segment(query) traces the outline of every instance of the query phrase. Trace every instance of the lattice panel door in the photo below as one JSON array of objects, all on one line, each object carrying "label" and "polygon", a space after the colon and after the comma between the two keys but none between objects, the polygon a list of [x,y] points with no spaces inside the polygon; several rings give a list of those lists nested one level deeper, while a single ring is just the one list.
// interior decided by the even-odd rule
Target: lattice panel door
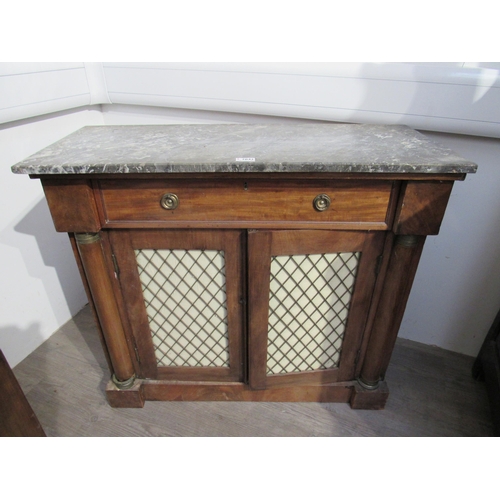
[{"label": "lattice panel door", "polygon": [[267,357],[267,374],[272,375],[334,368],[338,367],[360,256],[360,252],[275,256],[271,260]]},{"label": "lattice panel door", "polygon": [[157,362],[158,366],[211,367],[229,367],[229,357],[228,320],[227,316],[225,262],[224,252],[215,250],[167,250],[139,249],[135,251],[139,274]]}]

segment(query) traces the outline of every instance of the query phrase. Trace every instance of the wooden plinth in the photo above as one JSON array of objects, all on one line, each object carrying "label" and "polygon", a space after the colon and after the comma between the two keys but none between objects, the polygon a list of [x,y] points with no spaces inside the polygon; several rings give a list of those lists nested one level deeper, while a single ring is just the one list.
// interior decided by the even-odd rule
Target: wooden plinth
[{"label": "wooden plinth", "polygon": [[134,407],[139,408],[144,406],[145,401],[200,401],[295,402],[320,402],[351,403],[351,408],[362,409],[383,409],[389,393],[386,382],[381,382],[377,390],[367,391],[363,390],[357,382],[350,382],[322,385],[308,385],[288,387],[279,387],[260,390],[252,390],[246,384],[238,383],[178,382],[137,379],[129,389],[120,390],[110,381],[107,386],[106,391],[109,404],[113,407],[120,408]]}]

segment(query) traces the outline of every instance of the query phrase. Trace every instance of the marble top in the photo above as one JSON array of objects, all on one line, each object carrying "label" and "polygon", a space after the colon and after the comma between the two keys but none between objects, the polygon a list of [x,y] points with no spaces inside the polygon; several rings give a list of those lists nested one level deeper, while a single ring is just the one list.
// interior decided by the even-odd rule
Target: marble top
[{"label": "marble top", "polygon": [[237,172],[288,172],[401,173],[474,173],[478,166],[405,126],[395,126],[317,123],[313,124],[228,124],[89,126],[81,129],[13,166],[12,172],[24,174],[168,173]]}]

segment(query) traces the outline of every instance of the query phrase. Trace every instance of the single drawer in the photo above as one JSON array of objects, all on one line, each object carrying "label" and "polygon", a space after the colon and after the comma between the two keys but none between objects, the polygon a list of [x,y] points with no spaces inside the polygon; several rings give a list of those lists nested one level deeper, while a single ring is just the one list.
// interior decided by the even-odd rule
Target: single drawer
[{"label": "single drawer", "polygon": [[363,229],[387,229],[393,182],[387,181],[305,180],[283,179],[225,179],[211,180],[199,179],[103,180],[97,182],[98,202],[104,225],[111,227],[249,227],[275,226],[280,227],[337,227]]}]

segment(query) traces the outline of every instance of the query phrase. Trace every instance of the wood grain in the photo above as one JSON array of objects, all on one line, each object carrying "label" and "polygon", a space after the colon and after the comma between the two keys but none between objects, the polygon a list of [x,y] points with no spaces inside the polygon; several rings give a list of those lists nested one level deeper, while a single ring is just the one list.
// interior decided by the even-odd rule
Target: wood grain
[{"label": "wood grain", "polygon": [[420,182],[408,181],[404,187],[397,209],[394,227],[394,233],[399,234],[426,235],[437,235],[439,231],[453,186],[453,181],[443,182]]},{"label": "wood grain", "polygon": [[352,410],[381,410],[385,408],[389,395],[389,391],[386,381],[381,381],[376,390],[364,389],[359,383],[355,383],[351,396],[350,403]]},{"label": "wood grain", "polygon": [[135,375],[134,366],[131,360],[129,348],[116,301],[112,283],[100,239],[91,243],[80,243],[76,237],[77,245],[89,288],[98,317],[107,348],[114,373],[119,381],[125,381]]},{"label": "wood grain", "polygon": [[42,184],[47,201],[56,230],[60,232],[97,232],[101,229],[101,225],[92,187],[91,181],[82,179],[54,179],[49,177],[42,178]]},{"label": "wood grain", "polygon": [[177,384],[163,384],[158,381],[146,381],[142,387],[147,400],[172,401],[262,401],[285,402],[297,401],[306,402],[348,402],[351,394],[351,387],[336,385],[317,385],[293,387],[284,387],[268,389],[261,391],[249,389],[245,384],[219,385],[199,384],[195,385]]},{"label": "wood grain", "polygon": [[272,241],[272,232],[250,231],[248,235],[248,353],[249,386],[254,389],[264,389],[266,385],[266,373],[265,369],[267,361],[268,316],[269,312],[268,302],[270,287],[271,249]]},{"label": "wood grain", "polygon": [[[208,222],[227,223],[237,223],[239,227],[250,227],[258,223],[286,222],[291,223],[333,223],[357,225],[367,224],[372,228],[386,229],[387,225],[387,216],[393,183],[380,181],[322,181],[281,179],[277,181],[222,179],[215,181],[190,179],[164,180],[132,182],[104,180],[98,182],[100,193],[100,208],[104,223],[110,227],[140,224],[144,227],[153,225],[167,227],[189,222],[204,225]],[[166,210],[161,207],[160,200],[164,194],[169,192],[178,195],[180,205],[174,210]],[[331,207],[322,213],[313,208],[313,199],[324,192],[331,197]]]},{"label": "wood grain", "polygon": [[398,238],[394,241],[386,274],[384,287],[381,293],[372,329],[369,335],[368,344],[364,356],[360,377],[365,383],[375,384],[384,378],[401,323],[425,240],[425,236],[416,237],[415,246],[407,247],[398,243]]},{"label": "wood grain", "polygon": [[113,370],[111,361],[100,322],[87,279],[83,266],[76,241],[74,233],[69,233],[69,237],[75,259],[88,301],[88,305],[92,312],[104,354],[106,358],[110,374],[112,374]]}]

